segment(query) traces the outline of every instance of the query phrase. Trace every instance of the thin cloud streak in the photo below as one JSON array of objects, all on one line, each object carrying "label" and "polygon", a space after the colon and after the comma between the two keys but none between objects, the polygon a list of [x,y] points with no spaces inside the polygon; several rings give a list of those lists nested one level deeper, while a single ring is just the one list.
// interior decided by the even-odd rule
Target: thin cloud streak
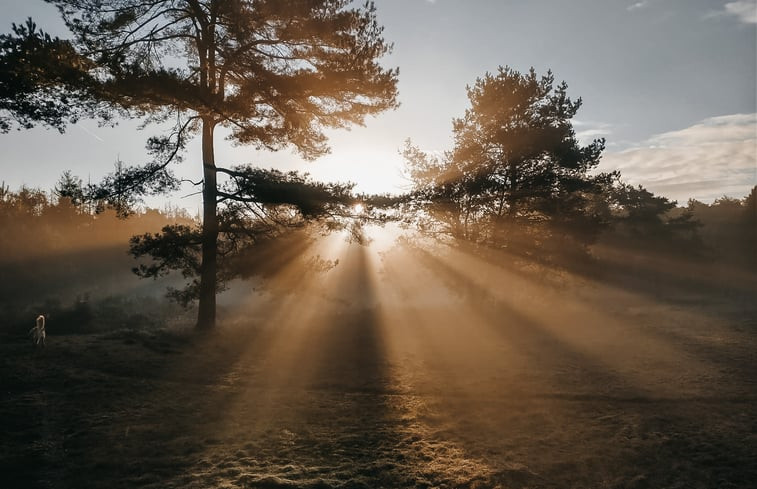
[{"label": "thin cloud streak", "polygon": [[656,193],[684,203],[690,198],[708,202],[723,195],[742,198],[757,182],[757,114],[735,114],[710,118],[684,129],[656,135],[633,147],[620,152],[606,154],[601,165],[603,170],[620,170],[624,181],[635,185],[640,184]]},{"label": "thin cloud streak", "polygon": [[576,136],[581,144],[589,144],[596,139],[605,138],[613,134],[612,125],[607,123],[589,121],[573,120],[572,123],[575,128],[580,130],[576,130]]},{"label": "thin cloud streak", "polygon": [[704,15],[704,19],[710,19],[726,17],[734,17],[740,22],[747,24],[757,24],[757,0],[738,0],[733,2],[729,2],[724,5],[722,10],[712,11]]},{"label": "thin cloud streak", "polygon": [[648,3],[647,1],[640,1],[628,6],[626,9],[629,11],[632,11],[644,8]]},{"label": "thin cloud streak", "polygon": [[75,125],[77,126],[76,127],[80,128],[83,132],[91,136],[97,140],[104,143],[104,139],[103,139],[99,136],[80,123],[79,123]]}]

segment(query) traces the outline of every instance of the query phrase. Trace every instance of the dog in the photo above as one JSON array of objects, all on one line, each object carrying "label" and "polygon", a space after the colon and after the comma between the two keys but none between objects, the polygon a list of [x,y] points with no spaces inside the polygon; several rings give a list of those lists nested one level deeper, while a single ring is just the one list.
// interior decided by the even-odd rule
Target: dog
[{"label": "dog", "polygon": [[36,325],[28,332],[32,337],[33,344],[38,347],[44,347],[46,339],[45,322],[45,315],[39,315],[36,319]]}]

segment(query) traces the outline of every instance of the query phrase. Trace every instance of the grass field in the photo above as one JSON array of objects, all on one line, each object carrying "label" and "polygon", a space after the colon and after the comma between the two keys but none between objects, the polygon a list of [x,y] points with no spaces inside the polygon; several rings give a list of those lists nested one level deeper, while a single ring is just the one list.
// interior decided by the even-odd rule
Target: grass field
[{"label": "grass field", "polygon": [[273,306],[227,319],[215,333],[200,335],[179,327],[148,331],[124,330],[88,335],[56,335],[50,320],[47,348],[36,352],[23,334],[7,335],[0,344],[0,364],[2,368],[0,470],[3,488],[459,488],[752,488],[757,475],[757,303],[721,296],[685,296],[664,300],[586,282],[534,294],[525,284],[511,284],[510,294],[476,302],[469,295],[438,302],[409,300],[414,290],[402,290],[407,269],[385,270],[392,279],[372,278],[348,266],[327,290],[359,290],[362,301],[324,298],[321,287],[307,286]]}]

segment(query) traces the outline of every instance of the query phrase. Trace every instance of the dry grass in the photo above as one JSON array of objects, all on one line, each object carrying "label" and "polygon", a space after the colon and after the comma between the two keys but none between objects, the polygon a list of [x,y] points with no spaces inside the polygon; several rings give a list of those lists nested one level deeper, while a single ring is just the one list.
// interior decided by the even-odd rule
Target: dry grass
[{"label": "dry grass", "polygon": [[457,305],[328,311],[288,320],[280,314],[198,336],[189,333],[120,331],[101,335],[49,336],[46,350],[34,352],[25,339],[8,337],[0,344],[1,396],[0,472],[4,488],[406,488],[749,488],[757,479],[757,326],[753,309],[723,301],[696,305],[669,305],[619,291],[593,289],[579,293],[556,292],[521,312],[500,304],[474,318]]}]

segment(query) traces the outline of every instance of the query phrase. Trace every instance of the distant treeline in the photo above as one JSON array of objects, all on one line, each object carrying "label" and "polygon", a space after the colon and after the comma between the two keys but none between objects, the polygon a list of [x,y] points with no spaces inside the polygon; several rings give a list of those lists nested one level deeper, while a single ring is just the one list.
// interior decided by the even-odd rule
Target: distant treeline
[{"label": "distant treeline", "polygon": [[752,271],[757,271],[757,185],[751,191],[749,195],[742,199],[731,198],[726,196],[716,199],[714,203],[709,205],[695,200],[690,200],[686,209],[699,225],[698,232],[710,256],[726,262],[745,265],[750,267]]},{"label": "distant treeline", "polygon": [[622,249],[670,254],[683,259],[701,260],[746,268],[757,272],[757,185],[742,199],[724,196],[709,205],[691,198],[685,207],[678,207],[674,201],[655,195],[641,187],[632,188],[627,186],[615,191],[611,225],[600,239],[600,243]]},{"label": "distant treeline", "polygon": [[13,191],[3,184],[0,191],[0,330],[19,330],[40,313],[51,315],[51,322],[58,330],[87,331],[117,327],[143,327],[164,319],[169,307],[174,315],[175,308],[163,299],[166,284],[140,280],[131,272],[136,262],[128,253],[130,236],[147,232],[157,232],[166,225],[180,223],[192,225],[197,223],[182,209],[143,209],[125,219],[118,218],[112,209],[98,209],[86,204],[75,205],[70,199],[52,192],[26,187]]},{"label": "distant treeline", "polygon": [[147,232],[157,232],[167,224],[180,223],[193,224],[197,222],[183,209],[146,209],[139,211],[128,219],[119,219],[113,209],[103,209],[98,213],[93,205],[72,203],[69,197],[60,197],[55,191],[49,192],[39,189],[25,187],[13,192],[8,187],[0,186],[0,224],[4,232],[0,235],[0,263],[38,258],[50,255],[63,255],[89,249],[94,250],[116,246],[125,250],[131,235]]},{"label": "distant treeline", "polygon": [[757,186],[743,199],[723,196],[708,204],[691,199],[683,208],[663,197],[656,196],[641,187],[623,186],[611,194],[611,217],[608,225],[589,249],[592,257],[587,267],[578,267],[576,271],[586,271],[611,285],[634,290],[646,294],[678,300],[694,300],[698,297],[720,297],[752,302],[757,288]]},{"label": "distant treeline", "polygon": [[[136,263],[128,253],[129,239],[135,235],[159,232],[165,225],[182,224],[195,227],[198,222],[183,209],[142,209],[127,218],[119,218],[113,209],[98,209],[86,203],[72,203],[71,198],[59,196],[56,192],[24,187],[14,191],[2,185],[0,193],[0,269],[3,273],[0,294],[4,303],[10,298],[33,295],[39,298],[49,294],[94,292],[110,279],[132,281],[131,270]],[[672,255],[679,259],[701,260],[744,267],[757,272],[757,186],[743,199],[724,196],[709,204],[691,199],[684,208],[664,197],[657,196],[640,186],[619,185],[607,195],[608,223],[597,239],[594,249],[611,248],[627,252]],[[20,284],[34,284],[33,288],[19,287]]]}]

